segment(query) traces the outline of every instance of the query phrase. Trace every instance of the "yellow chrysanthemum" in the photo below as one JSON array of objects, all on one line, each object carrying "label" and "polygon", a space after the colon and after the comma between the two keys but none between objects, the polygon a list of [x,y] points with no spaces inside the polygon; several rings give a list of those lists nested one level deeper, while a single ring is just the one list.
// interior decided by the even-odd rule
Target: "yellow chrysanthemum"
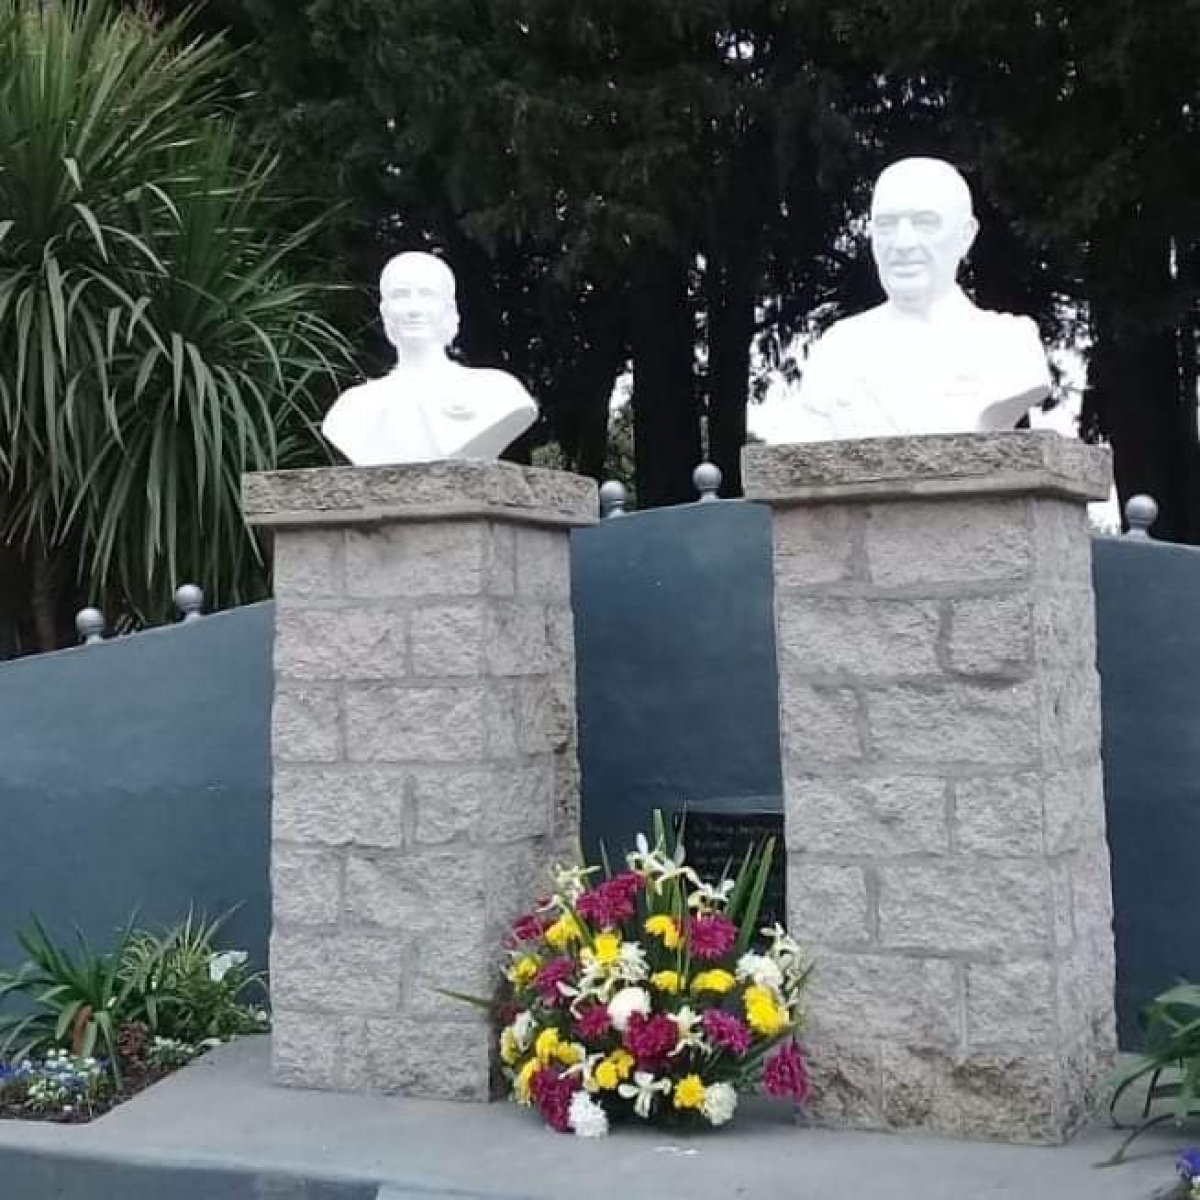
[{"label": "yellow chrysanthemum", "polygon": [[631,1054],[622,1048],[618,1048],[610,1053],[607,1060],[615,1066],[620,1080],[625,1081],[632,1075],[635,1064],[635,1060]]},{"label": "yellow chrysanthemum", "polygon": [[519,1070],[514,1081],[514,1097],[519,1104],[526,1105],[530,1104],[530,1087],[532,1077],[539,1065],[537,1058],[530,1058]]},{"label": "yellow chrysanthemum", "polygon": [[553,1028],[548,1028],[538,1034],[534,1046],[537,1061],[542,1065],[548,1064],[557,1054],[561,1043],[558,1031]]},{"label": "yellow chrysanthemum", "polygon": [[707,992],[725,994],[734,988],[736,981],[734,975],[727,971],[720,969],[712,969],[698,973],[692,981],[691,990],[696,993]]},{"label": "yellow chrysanthemum", "polygon": [[619,960],[621,947],[621,939],[618,934],[610,932],[597,934],[594,940],[593,951],[596,962],[603,966],[610,966]]},{"label": "yellow chrysanthemum", "polygon": [[705,1087],[699,1076],[695,1074],[690,1074],[679,1080],[675,1085],[673,1101],[674,1107],[678,1109],[698,1109],[702,1106],[705,1096]]},{"label": "yellow chrysanthemum", "polygon": [[562,1065],[570,1066],[581,1061],[584,1057],[584,1050],[576,1044],[560,1042],[553,1054]]},{"label": "yellow chrysanthemum", "polygon": [[525,955],[514,963],[508,971],[508,977],[511,982],[518,987],[523,987],[529,984],[536,976],[540,967],[540,962],[537,957],[530,955]]},{"label": "yellow chrysanthemum", "polygon": [[773,993],[766,988],[755,985],[746,989],[744,998],[747,1022],[754,1031],[768,1037],[776,1036],[786,1028],[789,1022],[788,1010],[778,1003]]},{"label": "yellow chrysanthemum", "polygon": [[606,1059],[597,1065],[594,1072],[594,1080],[599,1089],[609,1091],[615,1090],[618,1085],[620,1078],[616,1065],[610,1060]]},{"label": "yellow chrysanthemum", "polygon": [[501,1032],[500,1043],[500,1053],[502,1061],[507,1065],[513,1065],[520,1056],[520,1049],[515,1035],[511,1028],[506,1028]]},{"label": "yellow chrysanthemum", "polygon": [[649,917],[644,927],[647,934],[661,938],[665,948],[669,950],[675,949],[680,945],[681,937],[678,924],[674,918],[664,914]]},{"label": "yellow chrysanthemum", "polygon": [[681,989],[682,981],[678,971],[666,970],[653,974],[650,979],[651,985],[657,990],[666,994],[676,995]]},{"label": "yellow chrysanthemum", "polygon": [[545,932],[545,939],[550,946],[557,950],[563,950],[570,942],[580,940],[580,931],[577,923],[570,914],[564,914],[555,921]]}]

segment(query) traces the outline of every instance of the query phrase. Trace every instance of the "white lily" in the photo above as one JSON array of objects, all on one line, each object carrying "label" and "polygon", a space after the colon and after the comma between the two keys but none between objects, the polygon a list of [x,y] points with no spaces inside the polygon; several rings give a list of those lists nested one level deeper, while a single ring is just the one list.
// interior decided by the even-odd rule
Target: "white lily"
[{"label": "white lily", "polygon": [[561,901],[565,900],[566,904],[573,904],[588,887],[588,876],[595,873],[600,868],[577,866],[564,867],[560,866],[555,870],[555,884],[562,898],[556,897],[560,902],[559,906],[563,907]]},{"label": "white lily", "polygon": [[634,1099],[634,1113],[644,1119],[649,1119],[651,1109],[656,1095],[669,1093],[672,1086],[668,1079],[657,1080],[648,1072],[639,1071],[634,1074],[633,1083],[623,1083],[618,1086],[618,1093],[623,1099]]},{"label": "white lily", "polygon": [[698,881],[688,897],[689,907],[703,913],[725,910],[736,883],[730,879],[724,879],[718,884],[714,885]]},{"label": "white lily", "polygon": [[645,949],[638,943],[626,941],[621,944],[617,961],[614,965],[612,974],[619,980],[631,984],[638,983],[646,979],[650,974]]},{"label": "white lily", "polygon": [[673,1014],[669,1014],[677,1027],[678,1041],[670,1056],[675,1056],[690,1048],[704,1049],[703,1035],[700,1027],[702,1020],[701,1015],[685,1005]]}]

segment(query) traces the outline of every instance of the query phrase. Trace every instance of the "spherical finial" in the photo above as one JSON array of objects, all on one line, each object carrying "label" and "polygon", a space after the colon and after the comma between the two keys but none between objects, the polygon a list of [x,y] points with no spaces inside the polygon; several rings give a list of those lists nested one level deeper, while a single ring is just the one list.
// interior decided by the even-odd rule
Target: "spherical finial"
[{"label": "spherical finial", "polygon": [[1150,535],[1149,531],[1159,516],[1159,506],[1152,496],[1139,494],[1130,498],[1125,505],[1125,515],[1129,527],[1127,537],[1149,539]]},{"label": "spherical finial", "polygon": [[80,639],[86,644],[96,644],[102,642],[106,623],[104,615],[97,607],[86,607],[78,612],[75,619],[75,626]]},{"label": "spherical finial", "polygon": [[203,592],[198,586],[191,584],[185,584],[178,588],[175,594],[175,604],[184,622],[193,621],[203,616],[204,598]]},{"label": "spherical finial", "polygon": [[628,502],[628,493],[626,487],[618,480],[609,480],[602,485],[599,492],[602,520],[626,515],[626,506]]},{"label": "spherical finial", "polygon": [[700,502],[714,501],[719,499],[719,493],[723,480],[723,475],[721,471],[715,464],[704,462],[699,465],[693,473],[693,482],[699,495]]}]

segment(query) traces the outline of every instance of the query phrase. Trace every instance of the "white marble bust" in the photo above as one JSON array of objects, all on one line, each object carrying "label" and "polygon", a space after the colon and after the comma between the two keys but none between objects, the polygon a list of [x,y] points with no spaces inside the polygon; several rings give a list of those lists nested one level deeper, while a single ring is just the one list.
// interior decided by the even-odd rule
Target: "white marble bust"
[{"label": "white marble bust", "polygon": [[454,274],[442,260],[430,254],[415,252],[395,256],[384,268],[380,282],[380,310],[388,340],[397,349],[398,363],[387,376],[355,386],[342,394],[324,419],[323,433],[353,464],[363,466],[421,462],[445,459],[495,459],[537,419],[537,406],[518,380],[501,370],[467,368],[451,360],[445,352],[458,332]]},{"label": "white marble bust", "polygon": [[956,169],[939,159],[909,158],[889,166],[876,181],[871,210],[871,248],[887,301],[869,311],[835,323],[811,349],[801,381],[799,402],[788,432],[794,441],[1010,429],[1050,391],[1049,366],[1035,323],[1030,318],[983,310],[972,303],[958,286],[957,273],[978,232],[968,185]]}]

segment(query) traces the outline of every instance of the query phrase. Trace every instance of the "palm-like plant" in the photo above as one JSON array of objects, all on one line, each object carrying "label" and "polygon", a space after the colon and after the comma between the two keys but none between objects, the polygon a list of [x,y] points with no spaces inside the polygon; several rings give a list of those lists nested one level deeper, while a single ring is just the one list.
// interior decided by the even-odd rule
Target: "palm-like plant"
[{"label": "palm-like plant", "polygon": [[0,538],[36,567],[67,556],[92,595],[144,615],[164,605],[173,581],[193,576],[220,602],[245,598],[261,584],[261,562],[238,512],[239,476],[319,454],[312,430],[322,399],[350,363],[345,339],[319,316],[323,289],[294,279],[289,266],[313,231],[280,235],[272,162],[245,149],[220,104],[231,56],[219,39],[189,39],[185,20],[156,25],[105,0],[66,0],[44,9],[34,0],[0,0]]}]

